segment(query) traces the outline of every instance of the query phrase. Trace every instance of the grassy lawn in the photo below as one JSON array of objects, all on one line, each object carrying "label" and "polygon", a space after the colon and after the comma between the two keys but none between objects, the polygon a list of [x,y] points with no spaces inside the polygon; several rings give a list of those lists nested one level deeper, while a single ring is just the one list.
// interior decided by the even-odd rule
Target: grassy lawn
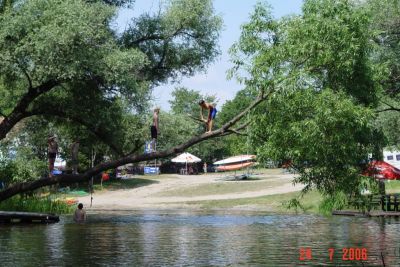
[{"label": "grassy lawn", "polygon": [[138,178],[134,178],[132,179],[115,179],[104,182],[102,186],[100,184],[96,184],[93,186],[95,191],[108,190],[112,191],[114,190],[118,190],[131,189],[156,183],[160,182],[152,179]]},{"label": "grassy lawn", "polygon": [[[130,179],[114,179],[107,181],[103,182],[103,184],[97,183],[93,185],[94,192],[108,191],[123,190],[136,188],[156,183],[159,183],[159,181],[151,179],[141,178],[134,178]],[[81,185],[77,188],[65,189],[65,192],[59,192],[51,194],[54,197],[76,197],[88,195],[90,193],[88,186],[83,186]]]},{"label": "grassy lawn", "polygon": [[[184,204],[189,204],[198,205],[202,208],[208,209],[223,208],[228,208],[244,206],[255,205],[263,207],[263,208],[268,207],[268,210],[272,212],[286,213],[290,212],[285,205],[285,201],[286,202],[294,198],[299,195],[299,192],[291,192],[293,193],[280,194],[251,198],[220,200],[194,201],[187,202]],[[301,201],[306,213],[318,213],[319,209],[319,205],[322,199],[321,195],[317,192],[313,191],[305,195],[304,195]],[[296,211],[292,210],[293,214]]]},{"label": "grassy lawn", "polygon": [[192,187],[180,188],[159,193],[158,196],[168,197],[173,196],[180,196],[187,197],[192,196],[215,195],[223,194],[236,193],[248,191],[258,191],[261,189],[265,189],[269,188],[273,186],[278,186],[282,184],[282,181],[276,180],[260,179],[255,180],[228,181],[223,181],[215,183],[204,184]]},{"label": "grassy lawn", "polygon": [[395,180],[393,181],[388,181],[385,183],[386,193],[400,193],[400,181]]}]

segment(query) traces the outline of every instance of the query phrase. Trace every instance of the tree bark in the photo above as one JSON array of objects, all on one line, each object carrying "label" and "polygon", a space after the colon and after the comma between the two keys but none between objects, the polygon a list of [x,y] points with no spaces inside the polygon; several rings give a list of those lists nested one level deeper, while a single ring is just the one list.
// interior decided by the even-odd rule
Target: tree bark
[{"label": "tree bark", "polygon": [[28,106],[38,97],[42,94],[49,91],[59,84],[56,81],[50,80],[36,87],[30,87],[28,91],[21,99],[10,114],[3,119],[0,123],[0,140],[4,139],[9,131],[20,121],[25,118],[31,116],[27,112]]}]

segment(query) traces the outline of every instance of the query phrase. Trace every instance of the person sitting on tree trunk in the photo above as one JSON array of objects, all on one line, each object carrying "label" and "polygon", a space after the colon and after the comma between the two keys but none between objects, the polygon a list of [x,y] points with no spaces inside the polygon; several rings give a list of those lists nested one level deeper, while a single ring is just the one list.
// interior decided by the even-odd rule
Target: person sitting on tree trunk
[{"label": "person sitting on tree trunk", "polygon": [[58,144],[56,141],[56,137],[50,135],[48,139],[48,151],[49,169],[49,177],[52,177],[53,175],[54,165],[55,161],[58,151]]},{"label": "person sitting on tree trunk", "polygon": [[[206,124],[206,133],[208,133],[212,131],[213,119],[215,118],[217,111],[213,104],[208,103],[203,100],[201,100],[198,104],[200,105],[201,109],[200,114],[202,122],[203,120]],[[208,118],[206,121],[203,116],[203,111],[204,109],[208,110]]]}]

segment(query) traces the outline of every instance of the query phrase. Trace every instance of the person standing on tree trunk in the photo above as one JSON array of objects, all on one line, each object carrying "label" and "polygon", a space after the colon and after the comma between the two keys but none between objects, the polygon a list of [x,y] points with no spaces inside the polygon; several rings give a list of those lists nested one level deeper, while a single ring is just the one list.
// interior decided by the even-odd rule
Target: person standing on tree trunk
[{"label": "person standing on tree trunk", "polygon": [[58,144],[56,141],[56,137],[50,135],[48,139],[48,151],[49,169],[49,177],[52,177],[53,175],[54,165],[55,161],[58,151]]},{"label": "person standing on tree trunk", "polygon": [[[213,120],[215,118],[217,111],[213,104],[208,103],[203,100],[200,100],[198,104],[200,105],[201,109],[200,113],[201,121],[205,122],[206,124],[206,133],[212,132]],[[203,109],[208,110],[208,119],[206,120],[204,119],[203,114]]]},{"label": "person standing on tree trunk", "polygon": [[158,136],[159,132],[159,113],[160,109],[159,108],[155,108],[153,112],[153,123],[150,129],[151,130],[152,146],[152,150],[155,151],[156,149],[156,140]]},{"label": "person standing on tree trunk", "polygon": [[78,164],[79,166],[78,155],[79,146],[80,142],[79,139],[75,139],[75,140],[71,145],[71,151],[72,169],[72,174],[78,174]]}]

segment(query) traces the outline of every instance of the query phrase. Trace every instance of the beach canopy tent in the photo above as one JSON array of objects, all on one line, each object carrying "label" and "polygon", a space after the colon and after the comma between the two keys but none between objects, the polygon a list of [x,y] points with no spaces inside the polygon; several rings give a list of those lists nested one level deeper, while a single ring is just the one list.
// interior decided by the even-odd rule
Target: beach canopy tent
[{"label": "beach canopy tent", "polygon": [[400,170],[388,163],[383,161],[371,161],[373,162],[369,163],[367,168],[363,175],[370,176],[375,177],[373,178],[384,180],[382,179],[393,180],[400,180]]},{"label": "beach canopy tent", "polygon": [[170,160],[173,162],[176,163],[185,163],[185,164],[186,174],[187,172],[187,165],[188,163],[192,163],[201,162],[201,159],[189,153],[185,152]]}]

